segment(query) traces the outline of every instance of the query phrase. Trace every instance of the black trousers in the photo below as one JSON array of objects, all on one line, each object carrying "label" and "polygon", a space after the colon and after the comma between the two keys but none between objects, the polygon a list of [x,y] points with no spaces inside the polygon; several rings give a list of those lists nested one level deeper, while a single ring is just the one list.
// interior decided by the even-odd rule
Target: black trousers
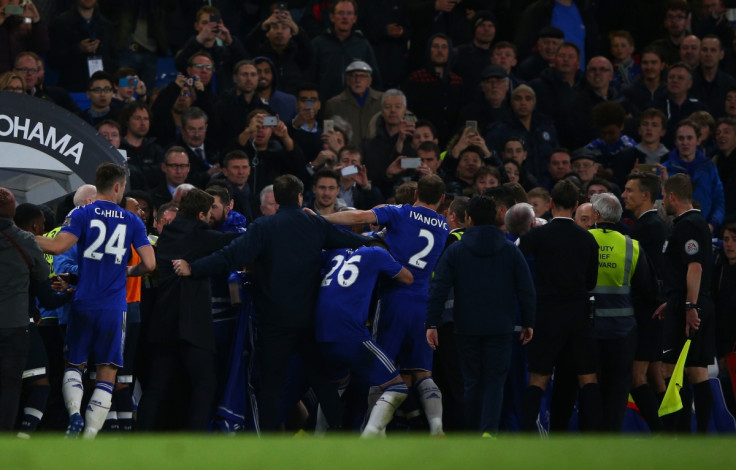
[{"label": "black trousers", "polygon": [[[205,431],[212,414],[217,383],[215,373],[214,352],[200,348],[184,342],[151,345],[149,379],[144,391],[139,408],[137,428],[143,431],[183,429],[191,431]],[[170,404],[182,395],[182,387],[188,394],[188,400],[176,403],[176,409],[171,410]]]},{"label": "black trousers", "polygon": [[341,426],[343,410],[336,387],[330,382],[321,360],[314,336],[314,328],[293,328],[270,325],[261,325],[259,338],[260,370],[260,387],[258,398],[260,429],[264,431],[275,431],[280,428],[279,415],[279,407],[290,358],[294,352],[299,355],[310,386],[316,394],[329,425],[332,427]]},{"label": "black trousers", "polygon": [[22,376],[27,360],[29,345],[28,327],[23,327],[17,328],[0,328],[0,431],[11,431],[14,427],[22,389]]}]

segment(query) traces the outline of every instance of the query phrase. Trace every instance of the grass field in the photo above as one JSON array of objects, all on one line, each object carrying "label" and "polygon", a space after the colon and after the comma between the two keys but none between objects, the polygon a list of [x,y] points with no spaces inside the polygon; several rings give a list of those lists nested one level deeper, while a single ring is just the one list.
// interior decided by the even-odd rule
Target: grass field
[{"label": "grass field", "polygon": [[325,438],[268,437],[260,439],[252,435],[232,436],[149,435],[115,438],[100,436],[94,441],[68,441],[59,436],[38,436],[26,441],[7,436],[0,439],[0,469],[54,469],[72,470],[122,468],[130,470],[151,469],[265,469],[278,468],[301,469],[328,469],[337,468],[345,470],[397,468],[416,470],[433,469],[512,469],[525,468],[548,469],[587,468],[595,470],[673,469],[706,470],[736,467],[736,438],[659,437],[655,438],[631,437],[555,438],[543,440],[525,437],[502,437],[497,440],[483,440],[474,436],[452,435],[442,440],[419,436],[391,436],[384,440],[361,440],[353,436],[332,436]]}]

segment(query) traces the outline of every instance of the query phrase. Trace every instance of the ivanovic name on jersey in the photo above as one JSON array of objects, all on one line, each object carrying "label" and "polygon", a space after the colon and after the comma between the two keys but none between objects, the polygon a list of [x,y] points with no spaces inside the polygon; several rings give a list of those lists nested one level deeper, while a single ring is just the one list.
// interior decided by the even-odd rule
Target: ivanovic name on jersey
[{"label": "ivanovic name on jersey", "polygon": [[441,228],[445,230],[449,230],[447,222],[445,220],[438,217],[430,216],[411,210],[409,213],[410,217],[414,219],[422,222],[428,225],[433,227],[437,227]]}]

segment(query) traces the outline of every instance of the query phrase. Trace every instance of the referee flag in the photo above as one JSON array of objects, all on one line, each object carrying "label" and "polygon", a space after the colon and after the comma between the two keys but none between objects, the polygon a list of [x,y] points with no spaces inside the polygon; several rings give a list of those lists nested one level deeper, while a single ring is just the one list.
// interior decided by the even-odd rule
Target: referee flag
[{"label": "referee flag", "polygon": [[659,417],[679,411],[683,408],[681,397],[679,392],[683,385],[684,379],[684,371],[686,359],[690,348],[691,340],[687,339],[679,356],[669,383],[664,397],[658,411]]}]

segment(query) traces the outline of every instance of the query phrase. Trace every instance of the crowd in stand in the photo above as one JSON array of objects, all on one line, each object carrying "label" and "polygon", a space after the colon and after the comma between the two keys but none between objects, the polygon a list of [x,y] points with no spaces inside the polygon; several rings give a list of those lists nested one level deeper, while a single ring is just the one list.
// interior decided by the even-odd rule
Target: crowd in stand
[{"label": "crowd in stand", "polygon": [[[513,233],[503,215],[517,203],[529,203],[539,224],[558,216],[552,190],[561,182],[572,181],[579,193],[574,220],[588,230],[597,220],[589,199],[600,192],[614,194],[625,210],[616,228],[626,234],[641,214],[630,193],[631,174],[652,173],[660,183],[684,173],[692,183],[692,202],[725,250],[716,265],[713,292],[719,324],[713,339],[723,371],[725,355],[734,347],[733,309],[736,215],[736,29],[730,20],[728,0],[609,1],[565,0],[381,0],[221,1],[0,0],[0,90],[27,94],[62,107],[92,125],[128,158],[128,209],[139,213],[153,242],[175,217],[183,196],[196,188],[210,193],[214,202],[208,222],[218,232],[246,233],[253,222],[278,212],[273,183],[280,175],[295,175],[304,185],[303,206],[326,218],[348,209],[369,210],[380,204],[414,204],[417,184],[424,176],[437,175],[445,185],[445,198],[435,209],[455,228],[464,227],[465,215],[451,201],[486,194],[494,195],[499,226]],[[52,410],[62,409],[59,324],[65,322],[64,306],[59,310],[43,309],[39,328],[49,355],[49,378],[25,385],[33,406],[21,406],[20,431],[30,434],[40,422],[47,395]],[[209,393],[221,399],[227,380],[238,310],[229,304],[226,273],[212,277],[212,314],[217,365]],[[437,382],[444,393],[446,427],[463,429],[457,371],[441,370]],[[132,367],[114,390],[116,413],[110,413],[108,428],[133,428]],[[24,207],[19,227],[41,235],[62,222],[71,208],[89,203],[89,195],[79,194],[45,216],[46,229],[29,229],[38,211]],[[141,304],[136,323],[144,325],[156,307],[156,278],[149,275],[128,302]],[[142,429],[202,428],[174,409],[159,422],[147,421]],[[162,58],[173,58],[176,75],[160,78],[156,70]],[[664,380],[649,368],[649,385],[655,394],[664,394]],[[304,379],[290,373],[291,390],[299,400]],[[143,336],[136,356],[143,364],[151,347]],[[83,110],[73,96],[85,92],[90,106]],[[54,416],[43,421],[49,429],[61,427]],[[283,396],[282,413],[289,411],[292,397]],[[411,400],[405,401],[406,416],[412,416]],[[501,427],[515,428],[506,414]],[[652,429],[662,429],[653,418],[646,421]],[[143,377],[152,372],[142,367],[135,373]],[[278,425],[292,425],[284,415]],[[178,399],[183,408],[191,397]]]}]

